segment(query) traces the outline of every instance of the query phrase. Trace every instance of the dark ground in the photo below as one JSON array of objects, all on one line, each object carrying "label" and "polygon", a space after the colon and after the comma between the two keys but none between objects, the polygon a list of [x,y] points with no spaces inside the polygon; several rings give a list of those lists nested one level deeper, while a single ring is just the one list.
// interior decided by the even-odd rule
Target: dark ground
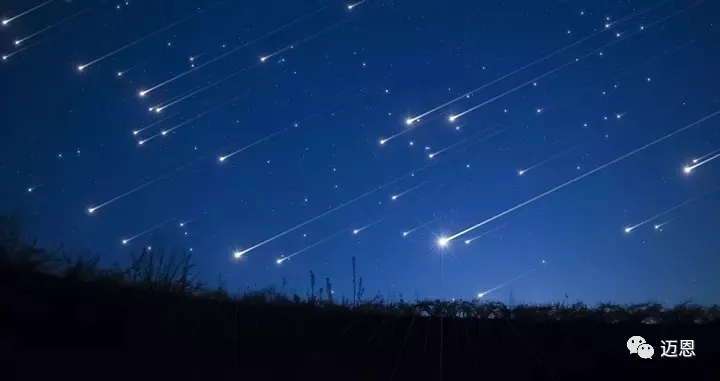
[{"label": "dark ground", "polygon": [[[2,266],[0,270],[0,309],[1,313],[0,348],[2,358],[0,380],[72,380],[201,379],[216,380],[299,379],[376,380],[473,380],[496,379],[525,380],[649,380],[653,379],[720,380],[720,324],[607,324],[579,321],[532,324],[515,321],[444,317],[402,317],[290,304],[220,302],[181,295],[128,288],[109,282],[91,284]],[[660,358],[660,341],[664,339],[694,339],[697,357],[693,358]],[[655,346],[655,356],[648,361],[628,353],[625,342],[633,335],[641,335]]]}]

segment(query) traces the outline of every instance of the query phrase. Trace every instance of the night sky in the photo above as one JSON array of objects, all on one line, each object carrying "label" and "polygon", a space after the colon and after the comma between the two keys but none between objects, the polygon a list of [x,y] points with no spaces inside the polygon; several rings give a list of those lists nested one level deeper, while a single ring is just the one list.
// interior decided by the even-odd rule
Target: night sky
[{"label": "night sky", "polygon": [[[129,254],[149,247],[191,251],[203,279],[213,285],[221,278],[231,290],[255,289],[287,282],[286,291],[306,295],[311,269],[320,288],[330,276],[337,297],[352,298],[351,259],[355,255],[368,299],[379,293],[389,300],[424,298],[485,298],[523,302],[583,301],[720,303],[720,191],[720,161],[712,161],[720,148],[720,25],[720,3],[711,0],[503,1],[449,0],[445,1],[369,0],[354,4],[338,1],[172,1],[8,0],[2,4],[1,51],[0,214],[22,216],[26,231],[48,249],[98,252],[104,264],[127,263]],[[704,155],[688,173],[683,168]]]}]

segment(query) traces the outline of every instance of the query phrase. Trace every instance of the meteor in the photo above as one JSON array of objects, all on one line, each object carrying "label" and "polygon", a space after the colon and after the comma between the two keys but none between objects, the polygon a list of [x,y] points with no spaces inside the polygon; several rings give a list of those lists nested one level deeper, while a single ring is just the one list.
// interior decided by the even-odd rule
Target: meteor
[{"label": "meteor", "polygon": [[392,195],[391,198],[392,200],[396,200],[406,194],[423,186],[428,184],[430,182],[428,181],[423,181],[423,182],[404,191],[400,193]]},{"label": "meteor", "polygon": [[1,22],[3,26],[7,25],[14,20],[15,20],[28,14],[55,1],[56,0],[48,0],[27,10],[20,13],[12,17],[7,19],[3,19]]},{"label": "meteor", "polygon": [[[398,182],[407,177],[412,175],[418,171],[418,170],[414,170],[399,177],[387,183],[381,185],[331,209],[306,221],[288,229],[258,243],[245,250],[237,252],[241,256],[249,252],[292,232],[305,226],[317,220],[367,197],[385,188]],[[421,170],[429,166],[427,164],[419,169]]]},{"label": "meteor", "polygon": [[537,271],[537,269],[532,269],[513,278],[496,286],[489,289],[483,292],[481,292],[476,296],[479,298],[483,298],[488,295],[488,294],[501,288],[511,283],[521,279]]},{"label": "meteor", "polygon": [[299,22],[308,18],[329,7],[329,4],[315,11],[300,17],[255,39],[243,44],[224,53],[199,65],[197,65],[190,69],[164,81],[139,94],[143,96],[148,93],[173,82],[190,74],[195,71],[207,66],[232,54],[259,41],[277,33]]},{"label": "meteor", "polygon": [[349,10],[351,10],[356,7],[366,2],[368,0],[364,0],[357,2],[353,4],[348,5],[347,8]]},{"label": "meteor", "polygon": [[[387,138],[383,138],[379,141],[380,145],[384,145],[388,142],[405,134],[411,131],[420,126],[420,121],[418,118],[418,123],[407,123],[408,125],[409,126],[402,131],[391,136]],[[429,121],[435,118],[430,118],[426,120],[421,120],[424,121]]]},{"label": "meteor", "polygon": [[716,149],[706,154],[696,158],[692,160],[693,164],[697,164],[700,161],[704,160],[704,159],[716,154],[716,153],[720,153],[720,149]]},{"label": "meteor", "polygon": [[719,188],[715,188],[715,189],[705,192],[700,195],[685,201],[681,203],[663,211],[635,225],[628,227],[624,229],[625,233],[629,233],[633,231],[633,230],[646,224],[664,215],[680,208],[688,204],[698,200],[710,194],[715,192]]},{"label": "meteor", "polygon": [[144,127],[137,130],[133,130],[132,133],[133,135],[137,135],[146,130],[153,127],[154,126],[173,117],[178,115],[178,113],[175,113],[175,114],[165,117],[150,124]]},{"label": "meteor", "polygon": [[[93,60],[87,63],[78,66],[78,71],[82,71],[86,68],[100,62],[133,46],[170,29],[180,24],[198,16],[204,13],[204,8],[183,18],[171,23],[140,38]],[[220,4],[222,2],[217,2],[208,7],[210,9]]]},{"label": "meteor", "polygon": [[182,221],[178,224],[181,228],[186,226],[195,220],[193,219],[188,219],[190,220],[186,220]]},{"label": "meteor", "polygon": [[[451,236],[446,238],[449,241],[459,237],[501,217],[521,208],[555,192],[617,163],[623,160],[649,148],[676,135],[720,114],[720,110],[704,117],[683,127],[654,140],[634,150],[600,166],[584,174],[574,178],[541,194],[521,203],[490,218]],[[443,242],[437,242],[440,244]]]},{"label": "meteor", "polygon": [[27,192],[30,193],[34,192],[37,189],[43,186],[43,184],[41,184],[39,185],[31,186],[27,188]]},{"label": "meteor", "polygon": [[424,227],[425,227],[438,219],[440,217],[436,217],[431,220],[424,223],[416,227],[402,233],[403,237],[405,237],[414,232]]},{"label": "meteor", "polygon": [[685,166],[683,169],[684,173],[688,174],[688,175],[692,173],[694,169],[707,163],[719,157],[720,157],[720,153],[718,153],[714,155],[695,164],[691,166]]},{"label": "meteor", "polygon": [[679,216],[677,216],[673,218],[662,223],[654,225],[654,229],[658,231],[662,231],[662,227],[670,223],[679,218]]},{"label": "meteor", "polygon": [[[168,103],[161,106],[155,108],[155,111],[159,113],[163,110],[186,99],[198,94],[225,81],[249,70],[259,66],[258,64],[253,64],[255,65],[248,66],[235,71],[230,74],[215,81],[207,85],[203,86],[184,95],[176,98]],[[150,89],[142,91],[144,94],[157,88],[157,86]]]},{"label": "meteor", "polygon": [[[405,122],[408,126],[414,123],[418,120],[456,102],[466,98],[471,95],[496,83],[510,77],[557,55],[605,32],[606,28],[602,30],[587,36],[546,55],[496,79],[477,88],[463,94],[451,100],[421,114],[411,118],[407,118]],[[631,14],[613,23],[613,24],[623,22],[645,13],[659,6],[673,0],[664,0],[643,10]],[[451,117],[450,117],[453,122],[455,118]]]},{"label": "meteor", "polygon": [[160,136],[165,136],[171,132],[178,129],[183,127],[215,111],[221,107],[231,103],[249,95],[250,94],[244,94],[246,95],[237,96],[227,101],[212,107],[209,109],[195,116],[172,127],[150,137],[146,139],[138,141],[139,145],[142,145],[147,142]]},{"label": "meteor", "polygon": [[[332,235],[322,239],[304,248],[289,255],[276,260],[276,262],[278,265],[289,259],[302,253],[323,243],[328,241],[346,232],[350,229],[346,229]],[[236,257],[242,256],[246,252],[236,252]]]},{"label": "meteor", "polygon": [[102,4],[107,2],[109,0],[103,0],[98,3],[88,7],[63,19],[44,28],[29,35],[19,39],[15,40],[15,45],[21,44],[28,40],[40,35],[48,31],[66,23],[88,12],[98,6]]},{"label": "meteor", "polygon": [[557,153],[546,159],[538,163],[526,168],[518,170],[518,175],[522,176],[524,174],[529,171],[534,169],[545,164],[558,158],[574,150],[580,146],[582,144],[578,144],[574,146]]},{"label": "meteor", "polygon": [[176,173],[181,171],[184,169],[193,165],[205,157],[205,156],[194,160],[189,163],[175,169],[163,175],[138,186],[122,194],[100,204],[86,208],[86,212],[92,216],[98,210],[138,191],[160,180],[165,179]]},{"label": "meteor", "polygon": [[[434,159],[438,155],[454,148],[483,133],[493,129],[494,126],[487,129],[484,129],[475,133],[469,137],[468,137],[450,145],[450,146],[444,148],[432,153],[428,154],[428,159]],[[485,141],[503,131],[505,129],[501,129],[496,131],[493,133],[483,138],[478,141],[473,143],[473,145],[483,141]]]},{"label": "meteor", "polygon": [[289,45],[267,55],[261,57],[259,61],[264,62],[276,55],[280,54],[288,50],[294,49],[296,47],[300,45],[318,37],[339,27],[344,24],[348,23],[352,19],[347,19],[338,22],[329,26],[314,34],[297,41]]},{"label": "meteor", "polygon": [[2,58],[3,61],[7,61],[9,59],[13,56],[22,52],[38,44],[36,43],[29,45],[22,48],[6,54],[3,54],[1,58]]},{"label": "meteor", "polygon": [[176,218],[172,218],[150,228],[135,235],[128,238],[122,239],[121,242],[124,246],[125,245],[129,243],[133,240],[139,237],[149,233],[161,227],[174,220]]},{"label": "meteor", "polygon": [[355,229],[352,230],[352,234],[355,235],[356,235],[365,230],[381,222],[387,218],[387,216],[386,216],[359,228]]},{"label": "meteor", "polygon": [[489,230],[479,235],[474,237],[467,240],[465,240],[465,244],[469,244],[468,245],[474,241],[481,238],[486,235],[498,230],[503,227],[507,225],[509,223],[505,223],[501,225],[500,225]]},{"label": "meteor", "polygon": [[283,133],[289,129],[289,127],[280,130],[272,133],[254,142],[239,149],[228,154],[223,156],[219,156],[218,160],[222,163],[229,158],[238,154],[250,148],[274,137],[275,136]]},{"label": "meteor", "polygon": [[[609,47],[629,38],[641,32],[639,31],[635,31],[612,41],[588,53],[581,57],[573,59],[558,67],[548,71],[536,77],[513,88],[491,98],[458,114],[451,116],[450,121],[452,122],[459,118],[480,108],[494,101],[504,97],[518,90],[534,83],[539,80],[555,73],[573,64],[585,59],[598,53]],[[685,8],[679,10],[648,25],[648,27],[659,23],[675,16],[691,8],[696,6],[705,1],[706,0],[701,0]],[[543,109],[538,109],[539,113]]]}]

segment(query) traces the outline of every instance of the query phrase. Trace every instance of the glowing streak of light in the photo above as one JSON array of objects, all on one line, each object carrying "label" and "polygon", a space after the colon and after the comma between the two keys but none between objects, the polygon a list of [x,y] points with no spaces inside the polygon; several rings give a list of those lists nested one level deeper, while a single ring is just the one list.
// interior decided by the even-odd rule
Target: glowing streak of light
[{"label": "glowing streak of light", "polygon": [[1,22],[3,26],[7,25],[14,20],[15,20],[28,14],[55,1],[56,0],[48,0],[27,10],[20,13],[12,17],[7,19],[3,19]]},{"label": "glowing streak of light", "polygon": [[171,115],[163,118],[152,123],[144,127],[137,130],[133,130],[132,133],[133,135],[137,135],[146,130],[173,117],[179,114],[176,114],[178,113]]},{"label": "glowing streak of light", "polygon": [[[481,86],[436,107],[417,116],[405,119],[406,124],[410,125],[418,120],[456,102],[466,98],[479,91],[529,68],[584,42],[605,32],[606,28],[600,31],[587,36],[546,55],[517,69]],[[664,0],[664,1],[638,12],[633,13],[623,18],[612,23],[613,24],[623,22],[647,12],[663,4],[674,0]]]},{"label": "glowing streak of light", "polygon": [[297,41],[289,45],[262,57],[260,59],[261,62],[265,62],[269,59],[276,55],[280,54],[288,50],[294,49],[296,47],[311,40],[316,38],[341,26],[351,21],[351,19],[347,19],[338,22],[329,26],[314,34]]},{"label": "glowing streak of light", "polygon": [[91,215],[96,213],[96,211],[115,202],[136,192],[156,182],[169,177],[174,174],[183,170],[184,169],[193,165],[205,157],[201,157],[171,171],[161,176],[147,182],[115,197],[100,204],[86,208],[86,212]]},{"label": "glowing streak of light", "polygon": [[503,224],[495,227],[477,236],[471,238],[467,240],[465,240],[465,244],[469,244],[476,240],[481,238],[487,235],[504,227],[509,223],[505,223]]},{"label": "glowing streak of light", "polygon": [[125,245],[129,243],[133,240],[144,235],[149,233],[161,227],[174,220],[176,218],[172,218],[143,231],[135,235],[128,238],[122,239],[121,244]]},{"label": "glowing streak of light", "polygon": [[587,177],[615,164],[646,149],[670,138],[678,134],[718,115],[720,115],[720,111],[716,111],[694,122],[650,142],[632,151],[594,169],[584,174],[574,178],[541,194],[530,199],[502,212],[488,219],[446,238],[448,242],[508,214],[538,200]]},{"label": "glowing streak of light", "polygon": [[663,227],[679,218],[679,216],[676,216],[671,219],[659,224],[654,225],[654,229],[660,231],[661,231]]},{"label": "glowing streak of light", "polygon": [[414,232],[420,229],[425,227],[430,224],[436,221],[439,217],[436,217],[431,220],[424,223],[416,227],[402,233],[403,237],[405,237]]},{"label": "glowing streak of light", "polygon": [[683,169],[686,174],[689,174],[693,172],[695,168],[696,168],[705,164],[719,157],[720,157],[720,153],[718,153],[691,166],[687,166]]},{"label": "glowing streak of light", "polygon": [[[380,142],[379,140],[380,145],[384,145],[388,142],[405,134],[411,131],[420,126],[420,123],[412,123],[412,125],[408,124],[408,127],[404,129],[404,130],[389,137],[380,139]],[[423,119],[424,122],[432,120],[433,118],[426,119],[428,120]]]},{"label": "glowing streak of light", "polygon": [[356,7],[366,2],[368,0],[364,0],[357,2],[353,4],[348,5],[347,8],[349,10],[351,10]]},{"label": "glowing streak of light", "polygon": [[[449,146],[432,153],[428,154],[428,158],[431,159],[435,158],[436,156],[454,148],[464,143],[470,139],[471,138],[466,138],[454,143]],[[486,131],[481,131],[484,132]]]},{"label": "glowing streak of light", "polygon": [[[202,14],[207,10],[202,9],[194,13],[186,16],[159,29],[154,31],[149,34],[112,51],[89,62],[77,66],[78,71],[82,71],[88,67],[98,63],[135,45],[159,34],[168,30],[178,25]],[[219,4],[221,2],[218,2],[207,8],[210,9]]]},{"label": "glowing streak of light", "polygon": [[[695,37],[669,50],[666,50],[662,53],[647,60],[641,64],[630,69],[626,70],[615,77],[618,78],[641,66],[644,66],[664,56],[688,46],[698,40],[700,37]],[[461,152],[466,150],[489,139],[506,131],[519,127],[536,116],[531,116],[533,117],[526,118],[510,126],[496,130],[492,133],[463,147],[461,150],[455,152]],[[488,129],[478,132],[467,138],[462,140],[461,143],[470,140],[475,137],[474,136],[497,127],[498,127],[498,124]],[[597,88],[600,86],[596,85],[584,89],[581,94]],[[566,101],[558,102],[552,107],[557,107],[566,103]],[[711,34],[712,30],[700,34],[702,35]],[[517,174],[521,175],[525,172],[519,170]],[[575,96],[569,99],[574,100],[579,97]]]},{"label": "glowing streak of light", "polygon": [[161,136],[165,136],[171,132],[183,127],[215,111],[219,108],[226,105],[238,100],[248,95],[237,96],[227,101],[213,107],[193,117],[174,126],[150,137],[139,141],[138,144],[142,145],[151,140]]},{"label": "glowing streak of light", "polygon": [[488,295],[488,294],[497,290],[511,283],[519,280],[523,278],[528,276],[538,270],[536,269],[532,269],[509,280],[498,285],[478,294],[477,297],[479,298],[483,298]]},{"label": "glowing streak of light", "polygon": [[291,228],[279,233],[244,250],[236,253],[241,256],[274,240],[288,234],[309,224],[332,213],[348,206],[377,192],[400,181],[405,178],[429,166],[427,164],[419,169],[409,172],[391,181],[381,185],[352,199],[333,208]]},{"label": "glowing streak of light", "polygon": [[[230,74],[215,81],[209,84],[192,91],[185,95],[176,98],[168,103],[163,105],[156,108],[155,109],[156,112],[160,112],[165,109],[186,99],[198,94],[227,80],[247,71],[260,65],[254,63],[254,65],[248,66],[235,71]],[[144,90],[146,92],[150,90]]]},{"label": "glowing streak of light", "polygon": [[191,69],[179,74],[164,81],[148,89],[144,90],[140,93],[142,97],[146,94],[186,76],[193,72],[209,65],[236,52],[261,40],[279,32],[303,20],[308,18],[330,6],[326,5],[319,9],[294,20],[255,39],[243,44],[224,53],[199,65],[197,65]]},{"label": "glowing streak of light", "polygon": [[179,226],[180,227],[184,227],[188,225],[189,224],[195,220],[193,219],[188,219],[190,220],[186,220],[182,221],[178,224]]},{"label": "glowing streak of light", "polygon": [[626,228],[624,230],[625,233],[629,233],[639,227],[643,226],[648,223],[666,214],[678,209],[702,198],[718,190],[716,189],[718,188],[708,191],[674,206],[661,212],[634,225]]},{"label": "glowing streak of light", "polygon": [[17,39],[15,44],[18,45],[43,33],[55,28],[72,20],[88,12],[98,6],[102,4],[107,2],[109,0],[105,0],[93,5],[88,7],[71,15],[66,18],[61,20],[46,27],[29,35],[19,39]]},{"label": "glowing streak of light", "polygon": [[282,133],[283,133],[289,129],[289,127],[272,133],[254,142],[239,149],[228,154],[223,156],[219,156],[218,161],[223,162],[229,158],[238,154],[250,148],[274,137]]},{"label": "glowing streak of light", "polygon": [[[289,255],[276,260],[276,264],[281,264],[285,261],[319,245],[328,241],[350,230],[351,229],[346,229],[332,235],[322,239],[304,248]],[[248,251],[235,252],[236,259],[245,254]]]},{"label": "glowing streak of light", "polygon": [[696,164],[701,161],[707,158],[716,154],[716,153],[720,153],[720,149],[717,149],[699,157],[695,158],[692,160],[693,164]]},{"label": "glowing streak of light", "polygon": [[359,228],[355,229],[352,230],[352,234],[355,235],[356,235],[365,230],[369,228],[378,224],[388,218],[386,216]]},{"label": "glowing streak of light", "polygon": [[7,61],[9,59],[13,56],[22,52],[38,44],[39,43],[36,43],[29,45],[22,48],[6,54],[2,55],[2,57],[1,57],[3,61]]},{"label": "glowing streak of light", "polygon": [[578,148],[582,144],[578,144],[574,146],[557,153],[546,159],[538,163],[524,169],[518,170],[518,175],[522,175],[534,169],[554,160]]},{"label": "glowing streak of light", "polygon": [[428,182],[430,181],[425,181],[404,191],[400,193],[392,195],[391,198],[392,200],[396,200],[404,195],[413,191],[430,183]]},{"label": "glowing streak of light", "polygon": [[[530,85],[539,80],[555,73],[563,69],[584,59],[594,55],[609,47],[629,38],[636,34],[641,33],[640,31],[636,31],[614,40],[578,58],[572,60],[558,67],[548,71],[536,77],[513,88],[491,98],[458,114],[453,115],[449,117],[450,123],[465,115],[487,105],[488,104],[506,96],[520,89]],[[679,10],[648,25],[647,27],[657,24],[688,10],[689,9],[695,7],[706,0],[701,0],[685,8]],[[542,112],[542,109],[537,110]]]}]

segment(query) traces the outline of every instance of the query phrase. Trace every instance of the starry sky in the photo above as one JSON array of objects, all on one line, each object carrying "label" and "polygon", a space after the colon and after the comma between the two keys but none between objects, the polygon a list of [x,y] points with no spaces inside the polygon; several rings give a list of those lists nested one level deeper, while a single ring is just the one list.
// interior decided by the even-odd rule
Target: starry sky
[{"label": "starry sky", "polygon": [[719,303],[720,230],[720,161],[714,162],[720,124],[718,2],[708,0],[498,1],[449,0],[445,1],[369,0],[353,4],[336,0],[200,1],[7,0],[2,5],[0,80],[2,84],[0,158],[0,213],[23,217],[26,230],[46,248],[98,252],[104,264],[126,263],[129,254],[150,247],[190,251],[204,280],[214,285],[220,278],[232,290],[287,284],[286,292],[307,293],[311,269],[322,287],[329,276],[337,297],[352,297],[351,259],[354,255],[369,298],[379,292],[387,298],[486,298],[537,303],[557,301],[614,302]]}]

